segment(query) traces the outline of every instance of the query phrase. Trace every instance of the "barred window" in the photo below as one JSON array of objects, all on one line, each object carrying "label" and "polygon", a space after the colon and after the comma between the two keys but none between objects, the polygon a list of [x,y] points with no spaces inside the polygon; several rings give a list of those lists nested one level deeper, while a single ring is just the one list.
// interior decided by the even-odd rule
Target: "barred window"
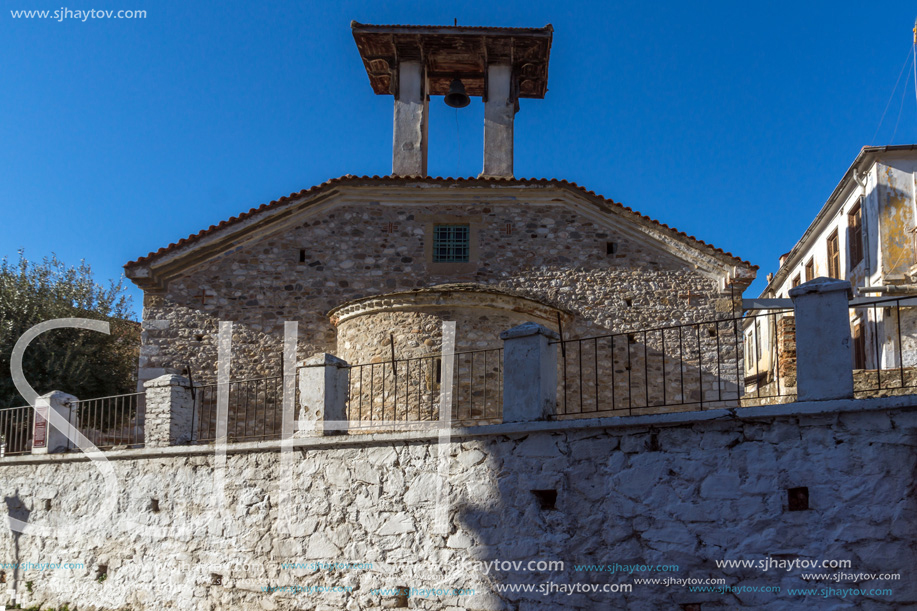
[{"label": "barred window", "polygon": [[466,224],[458,225],[452,224],[434,225],[433,246],[433,262],[455,263],[460,262],[468,262],[470,254],[470,226]]}]

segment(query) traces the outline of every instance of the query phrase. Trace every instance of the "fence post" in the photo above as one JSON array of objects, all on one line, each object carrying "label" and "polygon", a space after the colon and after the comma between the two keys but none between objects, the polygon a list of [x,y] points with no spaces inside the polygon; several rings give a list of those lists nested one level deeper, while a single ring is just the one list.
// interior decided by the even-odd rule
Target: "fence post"
[{"label": "fence post", "polygon": [[554,416],[556,412],[557,380],[557,345],[549,342],[560,338],[557,333],[543,326],[533,322],[527,322],[499,334],[504,343],[503,387],[503,422],[522,422],[548,419]]},{"label": "fence post", "polygon": [[[348,383],[349,363],[335,356],[327,353],[317,353],[299,364],[300,413],[298,430],[317,435],[346,434],[347,426],[342,422],[347,420],[346,409],[349,388]],[[326,421],[339,421],[337,425],[325,426]]]},{"label": "fence post", "polygon": [[191,440],[194,405],[190,379],[174,374],[167,374],[145,382],[146,406],[144,432],[145,447],[161,447],[188,444]]},{"label": "fence post", "polygon": [[54,411],[74,427],[78,427],[77,397],[60,391],[53,391],[39,397],[36,402],[36,413],[33,420],[32,454],[44,454],[66,452],[69,448],[69,441],[64,431],[59,430],[49,425],[49,412]]},{"label": "fence post", "polygon": [[849,281],[820,277],[789,290],[794,305],[796,329],[796,355],[798,400],[805,401],[852,398],[854,393],[852,369],[852,353],[848,299],[853,296]]}]

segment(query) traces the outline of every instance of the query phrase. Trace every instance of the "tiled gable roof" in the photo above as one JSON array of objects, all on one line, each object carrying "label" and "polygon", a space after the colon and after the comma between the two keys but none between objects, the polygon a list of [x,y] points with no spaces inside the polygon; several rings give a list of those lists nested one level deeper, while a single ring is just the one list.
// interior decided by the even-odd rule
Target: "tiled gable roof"
[{"label": "tiled gable roof", "polygon": [[674,235],[687,240],[702,250],[732,258],[738,264],[757,270],[757,266],[732,254],[638,212],[632,209],[569,181],[557,179],[513,178],[496,178],[490,177],[468,178],[420,177],[383,176],[361,176],[345,175],[278,199],[228,219],[128,263],[123,267],[128,268],[154,262],[157,258],[194,243],[218,231],[249,219],[255,215],[295,200],[315,195],[338,186],[353,185],[358,186],[423,184],[460,185],[553,186],[564,187],[598,200],[607,205],[625,211]]}]

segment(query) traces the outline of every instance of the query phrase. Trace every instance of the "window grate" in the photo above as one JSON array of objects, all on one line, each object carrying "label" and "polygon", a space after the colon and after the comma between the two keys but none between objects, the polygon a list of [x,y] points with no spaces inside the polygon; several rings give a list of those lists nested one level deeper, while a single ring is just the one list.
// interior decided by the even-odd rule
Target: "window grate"
[{"label": "window grate", "polygon": [[433,239],[433,262],[468,262],[470,253],[470,225],[435,225]]}]

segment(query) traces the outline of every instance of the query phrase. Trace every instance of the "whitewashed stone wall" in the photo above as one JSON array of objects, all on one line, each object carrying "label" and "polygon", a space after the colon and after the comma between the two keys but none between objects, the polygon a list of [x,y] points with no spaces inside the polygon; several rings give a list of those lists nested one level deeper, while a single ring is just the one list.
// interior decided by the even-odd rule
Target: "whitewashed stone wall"
[{"label": "whitewashed stone wall", "polygon": [[[820,414],[805,415],[795,405],[748,409],[741,421],[725,412],[652,416],[628,427],[612,420],[575,423],[503,426],[474,437],[455,438],[449,448],[449,480],[444,489],[453,509],[444,533],[434,528],[438,445],[401,436],[313,440],[314,447],[294,452],[292,512],[296,532],[288,535],[278,526],[280,459],[276,450],[229,455],[227,462],[225,522],[207,520],[215,497],[213,455],[169,455],[182,449],[127,451],[111,463],[120,483],[113,515],[99,514],[106,482],[93,464],[60,458],[6,458],[0,465],[7,510],[37,526],[63,526],[87,516],[92,522],[76,533],[56,538],[0,536],[0,554],[6,562],[82,562],[84,569],[19,572],[17,587],[24,606],[68,604],[80,610],[351,609],[392,608],[401,601],[370,595],[372,587],[472,587],[475,596],[410,598],[410,608],[461,610],[612,609],[657,610],[700,602],[703,609],[901,609],[916,605],[917,503],[912,492],[917,459],[917,412],[900,397],[883,401],[825,403]],[[632,583],[635,577],[725,578],[728,586],[781,586],[782,593],[691,593],[679,586],[635,585],[629,594],[496,594],[495,584]],[[901,581],[852,584],[803,583],[799,570],[716,569],[714,560],[762,558],[851,559],[851,573],[902,573]],[[850,599],[789,596],[788,587],[893,587],[893,596]],[[476,561],[563,560],[564,571],[484,573]],[[676,572],[621,574],[573,571],[573,564],[679,564]],[[297,570],[281,568],[281,563],[313,561],[372,563],[372,569]],[[263,586],[352,586],[351,593],[263,592]],[[811,510],[788,512],[787,488],[808,487]],[[556,510],[542,508],[532,490],[556,490]],[[871,411],[840,412],[857,406]],[[149,536],[156,527],[166,536]]]}]

